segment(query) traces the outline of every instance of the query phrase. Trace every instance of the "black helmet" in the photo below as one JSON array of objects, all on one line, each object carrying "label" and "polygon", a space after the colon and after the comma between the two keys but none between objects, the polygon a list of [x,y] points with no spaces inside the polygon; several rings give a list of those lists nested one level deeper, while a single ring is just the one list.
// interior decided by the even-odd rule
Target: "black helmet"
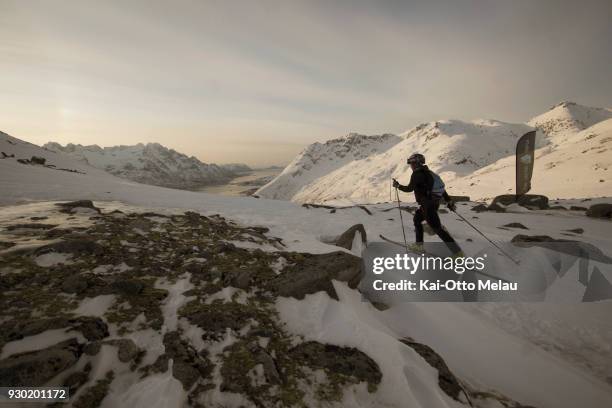
[{"label": "black helmet", "polygon": [[408,165],[409,164],[413,163],[417,165],[424,165],[425,163],[425,157],[421,154],[417,153],[413,153],[407,160]]}]

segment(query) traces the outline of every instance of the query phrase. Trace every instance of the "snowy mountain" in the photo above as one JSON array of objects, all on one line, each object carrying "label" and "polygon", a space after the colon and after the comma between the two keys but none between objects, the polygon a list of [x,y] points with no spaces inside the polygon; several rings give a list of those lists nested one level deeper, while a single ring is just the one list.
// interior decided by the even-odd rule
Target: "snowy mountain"
[{"label": "snowy mountain", "polygon": [[248,166],[235,164],[227,165],[206,164],[194,157],[189,157],[172,149],[167,148],[157,143],[139,144],[131,146],[115,146],[102,148],[96,145],[87,146],[71,144],[64,146],[53,142],[43,145],[46,149],[67,154],[114,175],[141,183],[181,189],[194,189],[206,185],[224,183],[233,178],[237,172],[248,171]]},{"label": "snowy mountain", "polygon": [[[566,132],[563,141],[547,145],[536,150],[534,169],[532,180],[532,192],[549,196],[562,198],[607,196],[612,190],[610,172],[612,168],[612,119],[608,119],[575,133]],[[515,186],[515,156],[508,156],[465,177],[455,180],[452,185],[452,192],[458,195],[468,195],[482,199],[488,199],[500,194],[513,193]]]},{"label": "snowy mountain", "polygon": [[87,163],[74,157],[67,155],[62,152],[58,152],[42,148],[31,143],[18,139],[0,131],[0,159],[16,162],[20,164],[31,165],[39,167],[44,167],[53,170],[68,171],[83,174],[91,173],[96,174],[104,173],[104,172],[91,166]]},{"label": "snowy mountain", "polygon": [[[313,203],[378,202],[389,201],[391,177],[407,184],[411,171],[404,161],[411,153],[420,152],[426,156],[429,167],[440,174],[446,183],[450,194],[467,195],[475,199],[485,199],[514,190],[514,151],[518,138],[535,127],[537,131],[537,157],[533,182],[533,193],[545,193],[555,197],[572,197],[579,192],[586,197],[606,195],[606,180],[610,179],[608,169],[612,154],[606,147],[608,131],[603,121],[612,117],[612,110],[586,107],[570,102],[565,102],[523,124],[514,124],[491,120],[476,120],[468,122],[457,120],[445,120],[422,124],[401,135],[401,139],[384,150],[369,154],[355,145],[353,155],[359,157],[347,162],[327,163],[309,178],[277,178],[255,193],[263,197]],[[300,174],[302,164],[299,156],[282,174]],[[580,158],[574,154],[586,150]],[[582,172],[574,172],[577,167]]]},{"label": "snowy mountain", "polygon": [[240,173],[244,173],[252,171],[253,169],[245,164],[239,163],[229,163],[225,164],[221,164],[219,165],[220,167],[229,171],[236,174]]},{"label": "snowy mountain", "polygon": [[310,145],[297,155],[291,163],[272,181],[257,191],[257,195],[268,198],[290,200],[304,187],[339,168],[356,160],[361,160],[378,153],[385,151],[402,140],[398,136],[390,134],[368,136],[355,133],[350,133],[344,137],[330,140],[324,143],[315,143]]},{"label": "snowy mountain", "polygon": [[549,140],[559,143],[565,139],[565,136],[575,134],[588,128],[595,124],[606,120],[612,118],[612,109],[588,107],[571,102],[561,102],[553,107],[548,111],[531,119],[527,123],[543,132]]},{"label": "snowy mountain", "polygon": [[[333,161],[333,156],[329,155],[324,165],[317,165],[309,178],[277,178],[257,192],[259,196],[270,198],[287,198],[299,202],[324,202],[336,200],[346,200],[366,202],[384,201],[389,199],[389,186],[392,177],[406,183],[410,173],[406,158],[414,152],[418,151],[426,155],[430,167],[441,174],[445,180],[451,180],[459,176],[466,175],[511,153],[518,137],[532,128],[522,124],[510,124],[497,121],[481,120],[466,122],[455,120],[444,120],[420,125],[398,137],[390,139],[390,143],[382,145],[377,151],[371,151],[361,145],[354,144],[345,146],[351,152],[345,152],[345,156],[350,156],[351,160]],[[303,162],[301,154],[282,174],[301,174]],[[306,152],[321,145],[315,144],[306,149]]]}]

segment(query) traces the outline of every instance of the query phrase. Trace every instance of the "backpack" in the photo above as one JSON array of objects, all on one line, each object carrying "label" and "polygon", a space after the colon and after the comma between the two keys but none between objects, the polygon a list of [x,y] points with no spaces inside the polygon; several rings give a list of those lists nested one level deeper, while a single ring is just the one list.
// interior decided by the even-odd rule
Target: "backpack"
[{"label": "backpack", "polygon": [[433,182],[430,194],[434,196],[439,196],[441,197],[445,191],[445,185],[440,176],[435,173],[431,171],[429,171],[433,179]]}]

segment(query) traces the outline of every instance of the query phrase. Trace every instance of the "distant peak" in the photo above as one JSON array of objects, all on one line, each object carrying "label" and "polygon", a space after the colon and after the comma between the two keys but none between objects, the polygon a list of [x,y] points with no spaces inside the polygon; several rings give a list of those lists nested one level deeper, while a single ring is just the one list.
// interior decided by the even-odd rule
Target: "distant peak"
[{"label": "distant peak", "polygon": [[559,107],[566,108],[573,106],[577,106],[578,104],[574,102],[570,101],[562,101],[551,107],[550,110],[554,110],[554,109]]}]

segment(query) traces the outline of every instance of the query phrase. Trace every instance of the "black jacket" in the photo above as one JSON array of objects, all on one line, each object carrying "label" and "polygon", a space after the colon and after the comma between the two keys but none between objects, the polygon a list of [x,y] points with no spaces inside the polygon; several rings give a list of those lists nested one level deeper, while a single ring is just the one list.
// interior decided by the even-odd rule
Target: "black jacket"
[{"label": "black jacket", "polygon": [[[431,193],[432,187],[433,189],[434,180],[430,170],[425,164],[413,171],[409,184],[406,186],[401,185],[397,188],[404,192],[414,192],[417,203],[422,204],[427,200],[438,199],[440,197],[433,197]],[[442,196],[447,203],[451,200],[449,196],[445,190]]]}]

